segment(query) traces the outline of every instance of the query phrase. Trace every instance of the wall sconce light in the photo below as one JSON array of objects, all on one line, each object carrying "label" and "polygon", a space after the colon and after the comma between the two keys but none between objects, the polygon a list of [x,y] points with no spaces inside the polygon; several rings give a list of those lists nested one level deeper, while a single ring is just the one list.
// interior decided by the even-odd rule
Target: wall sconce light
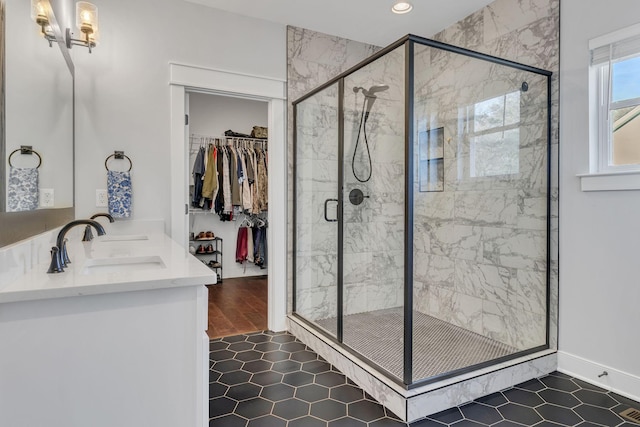
[{"label": "wall sconce light", "polygon": [[98,38],[98,10],[96,6],[91,3],[84,1],[80,1],[76,3],[76,26],[81,33],[84,34],[84,38],[73,38],[73,34],[69,28],[66,29],[66,44],[69,49],[74,45],[87,47],[91,54],[92,49],[96,47]]},{"label": "wall sconce light", "polygon": [[50,24],[51,8],[50,4],[48,0],[31,0],[31,17],[41,28],[41,32],[43,36],[48,42],[51,48],[54,41],[56,41],[56,37]]}]

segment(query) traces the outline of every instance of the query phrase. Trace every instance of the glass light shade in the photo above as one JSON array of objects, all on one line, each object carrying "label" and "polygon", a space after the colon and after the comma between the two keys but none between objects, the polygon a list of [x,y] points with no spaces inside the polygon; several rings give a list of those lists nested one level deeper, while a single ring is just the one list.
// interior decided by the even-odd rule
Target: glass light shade
[{"label": "glass light shade", "polygon": [[98,30],[98,7],[91,3],[83,1],[76,2],[76,26],[83,34],[96,34]]},{"label": "glass light shade", "polygon": [[34,22],[38,22],[41,19],[46,19],[48,23],[49,9],[49,3],[45,1],[39,0],[31,0],[31,18]]},{"label": "glass light shade", "polygon": [[402,14],[407,13],[411,11],[413,7],[412,4],[406,1],[398,0],[394,5],[392,8],[392,11],[397,14]]}]

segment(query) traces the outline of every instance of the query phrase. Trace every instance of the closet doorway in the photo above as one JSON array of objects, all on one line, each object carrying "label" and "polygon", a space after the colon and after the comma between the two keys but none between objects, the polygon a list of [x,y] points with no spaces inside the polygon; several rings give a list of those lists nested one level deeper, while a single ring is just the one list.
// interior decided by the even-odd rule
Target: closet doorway
[{"label": "closet doorway", "polygon": [[269,224],[268,209],[268,107],[267,101],[192,91],[186,91],[188,117],[189,157],[189,251],[217,274],[218,283],[208,286],[208,334],[210,339],[259,331],[268,329],[268,228]]}]

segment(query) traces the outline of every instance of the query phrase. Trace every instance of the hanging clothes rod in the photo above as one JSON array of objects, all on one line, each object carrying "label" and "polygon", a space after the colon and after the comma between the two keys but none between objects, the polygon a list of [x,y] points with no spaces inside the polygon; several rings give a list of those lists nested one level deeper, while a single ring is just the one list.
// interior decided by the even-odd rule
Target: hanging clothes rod
[{"label": "hanging clothes rod", "polygon": [[194,133],[190,135],[191,148],[192,147],[197,144],[205,145],[206,144],[222,145],[224,140],[225,145],[233,145],[250,144],[255,148],[259,143],[259,147],[266,150],[268,145],[266,139],[239,137],[230,137],[228,136],[216,137],[208,135],[196,134]]}]

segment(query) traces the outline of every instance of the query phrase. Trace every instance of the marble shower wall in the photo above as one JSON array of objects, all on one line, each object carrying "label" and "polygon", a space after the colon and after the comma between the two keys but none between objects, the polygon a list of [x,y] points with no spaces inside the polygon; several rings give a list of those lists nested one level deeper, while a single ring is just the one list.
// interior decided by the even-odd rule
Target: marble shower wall
[{"label": "marble shower wall", "polygon": [[[307,101],[302,106],[305,120],[301,129],[304,134],[298,135],[301,148],[305,138],[317,139],[300,151],[301,158],[297,166],[308,178],[305,182],[308,200],[299,204],[298,219],[298,237],[299,255],[296,260],[298,275],[297,311],[309,319],[316,320],[336,316],[336,246],[337,224],[325,222],[323,215],[324,199],[337,197],[337,92],[330,89]],[[375,53],[378,47],[295,27],[288,27],[287,36],[288,62],[288,108],[289,162],[288,181],[289,219],[293,216],[293,165],[295,161],[293,150],[293,109],[291,102],[330,80],[334,77]],[[294,231],[290,220],[289,225],[288,277],[289,311],[292,303],[292,238]],[[303,190],[299,181],[298,193]]]},{"label": "marble shower wall", "polygon": [[[414,299],[415,309],[521,349],[544,345],[546,336],[546,167],[549,160],[552,168],[551,301],[550,345],[555,348],[557,333],[557,152],[558,134],[557,117],[558,87],[559,5],[557,0],[498,0],[440,33],[434,39],[552,71],[552,158],[546,157],[546,80],[536,75],[425,47],[416,47],[416,68],[424,71],[416,74],[416,106],[417,132],[444,126],[445,192],[415,192],[415,274]],[[505,132],[494,139],[491,128]],[[526,92],[519,90],[525,80],[530,88]],[[503,117],[500,105],[510,105]]]}]

